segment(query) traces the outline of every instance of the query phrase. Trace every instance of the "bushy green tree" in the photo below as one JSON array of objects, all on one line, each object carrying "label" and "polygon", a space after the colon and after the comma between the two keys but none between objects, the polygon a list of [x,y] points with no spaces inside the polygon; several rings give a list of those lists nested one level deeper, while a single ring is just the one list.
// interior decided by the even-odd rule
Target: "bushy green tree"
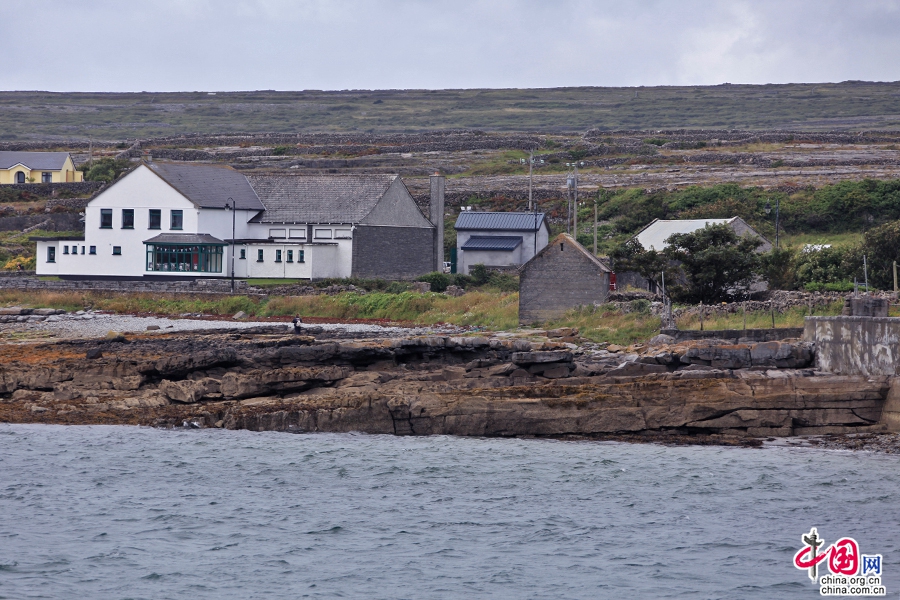
[{"label": "bushy green tree", "polygon": [[93,166],[83,165],[79,168],[84,171],[84,179],[90,181],[101,181],[109,183],[116,180],[122,173],[130,168],[131,164],[126,160],[119,160],[111,158],[104,158],[93,162]]},{"label": "bushy green tree", "polygon": [[893,289],[893,261],[900,261],[900,221],[893,221],[867,231],[865,235],[861,250],[866,257],[868,269],[868,278],[870,286],[879,289]]},{"label": "bushy green tree", "polygon": [[819,250],[805,250],[798,253],[796,260],[796,277],[798,286],[808,289],[813,289],[817,286],[821,287],[826,284],[840,284],[852,281],[858,270],[861,272],[862,263],[860,247],[854,246],[850,247],[841,247],[823,248]]},{"label": "bushy green tree", "polygon": [[769,289],[788,290],[797,289],[797,276],[796,269],[797,251],[791,248],[774,249],[760,256],[760,273],[767,282]]},{"label": "bushy green tree", "polygon": [[678,301],[712,303],[742,297],[760,270],[760,259],[755,250],[763,243],[759,238],[737,235],[728,225],[709,225],[690,233],[672,235],[665,241],[669,244],[663,253],[668,259],[679,262],[684,282],[670,287],[670,295]]}]

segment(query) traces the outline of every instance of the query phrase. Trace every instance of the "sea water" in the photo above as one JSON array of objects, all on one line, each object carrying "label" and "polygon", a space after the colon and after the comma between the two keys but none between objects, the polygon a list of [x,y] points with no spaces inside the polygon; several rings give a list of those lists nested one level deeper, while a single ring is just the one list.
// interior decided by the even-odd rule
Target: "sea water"
[{"label": "sea water", "polygon": [[862,553],[884,555],[883,578],[889,597],[900,597],[900,457],[886,455],[778,447],[758,449],[510,439],[266,433],[217,430],[162,430],[136,427],[0,425],[0,598],[120,599],[455,598],[814,598],[819,589],[791,562],[804,534],[815,526],[827,545],[842,537],[855,537]]}]

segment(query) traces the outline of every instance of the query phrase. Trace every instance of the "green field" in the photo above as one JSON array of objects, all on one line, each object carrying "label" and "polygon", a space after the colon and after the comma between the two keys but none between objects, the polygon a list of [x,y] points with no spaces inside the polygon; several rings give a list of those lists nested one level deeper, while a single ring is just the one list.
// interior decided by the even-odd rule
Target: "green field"
[{"label": "green field", "polygon": [[117,140],[198,133],[259,132],[414,132],[461,128],[500,131],[572,132],[596,128],[603,130],[687,128],[726,129],[856,130],[900,129],[900,83],[845,82],[820,84],[677,86],[627,88],[597,87],[537,89],[513,89],[256,92],[102,93],[0,92],[0,142],[25,139],[96,139]]}]

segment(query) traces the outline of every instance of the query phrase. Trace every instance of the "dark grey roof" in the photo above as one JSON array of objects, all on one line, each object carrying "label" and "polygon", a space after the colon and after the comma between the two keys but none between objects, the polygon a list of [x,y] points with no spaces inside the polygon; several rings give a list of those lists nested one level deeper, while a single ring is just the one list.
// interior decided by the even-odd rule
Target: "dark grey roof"
[{"label": "dark grey roof", "polygon": [[30,169],[35,170],[45,169],[48,170],[59,170],[64,166],[65,160],[69,157],[69,153],[65,152],[36,152],[14,151],[0,151],[0,169],[8,169],[18,164],[22,164]]},{"label": "dark grey roof", "polygon": [[544,213],[519,213],[497,212],[482,212],[462,211],[455,224],[455,230],[492,230],[523,231],[536,231],[542,226],[544,219]]},{"label": "dark grey roof", "polygon": [[396,179],[396,175],[347,174],[337,175],[294,176],[290,175],[252,175],[248,178],[267,211],[252,221],[264,223],[358,223],[371,211]]},{"label": "dark grey roof", "polygon": [[199,164],[159,162],[148,163],[149,168],[196,205],[203,208],[224,208],[229,197],[233,199],[238,209],[253,210],[264,210],[264,206],[244,175],[226,166]]},{"label": "dark grey roof", "polygon": [[195,234],[187,233],[183,234],[163,233],[144,241],[145,244],[168,245],[197,245],[201,244],[212,245],[227,245],[225,242],[208,234]]},{"label": "dark grey roof", "polygon": [[460,249],[465,250],[481,250],[512,251],[524,242],[522,236],[471,236]]}]

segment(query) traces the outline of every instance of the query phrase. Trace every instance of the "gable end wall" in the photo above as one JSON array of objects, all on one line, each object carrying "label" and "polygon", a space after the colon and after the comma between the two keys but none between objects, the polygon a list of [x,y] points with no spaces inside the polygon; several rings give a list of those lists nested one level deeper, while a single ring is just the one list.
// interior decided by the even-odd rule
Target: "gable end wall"
[{"label": "gable end wall", "polygon": [[411,279],[434,270],[433,241],[434,229],[430,227],[399,227],[358,225],[354,232],[352,255],[352,276],[361,278],[404,279]]},{"label": "gable end wall", "polygon": [[520,279],[519,316],[520,323],[527,324],[547,321],[561,316],[568,310],[577,306],[597,304],[605,302],[609,288],[609,274],[576,249],[567,244],[560,251],[560,241],[547,248],[523,268]]}]

